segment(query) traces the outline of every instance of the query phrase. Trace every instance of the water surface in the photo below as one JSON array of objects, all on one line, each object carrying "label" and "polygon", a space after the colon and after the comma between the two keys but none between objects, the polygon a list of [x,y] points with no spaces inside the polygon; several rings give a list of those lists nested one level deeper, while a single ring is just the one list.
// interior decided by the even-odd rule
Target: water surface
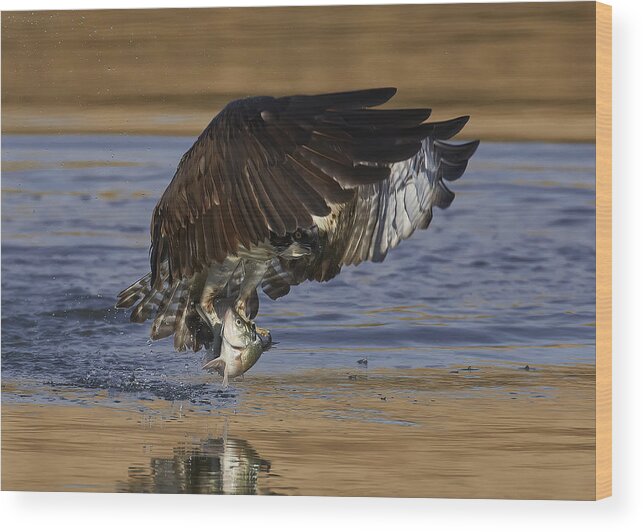
[{"label": "water surface", "polygon": [[[358,359],[367,358],[369,368],[416,368],[489,363],[525,365],[593,363],[595,348],[595,269],[594,146],[588,144],[482,143],[464,176],[451,186],[457,196],[450,209],[436,212],[429,230],[419,232],[391,253],[384,263],[345,268],[340,276],[326,284],[310,283],[293,288],[288,296],[274,303],[263,296],[258,323],[271,329],[278,346],[265,354],[248,375],[285,375],[302,369],[353,367]],[[4,382],[47,383],[121,392],[133,398],[211,399],[219,388],[218,380],[200,372],[202,353],[174,353],[170,339],[149,343],[149,327],[129,323],[128,311],[114,309],[115,294],[148,271],[149,222],[152,209],[173,174],[176,164],[193,139],[188,137],[81,135],[39,136],[3,136],[2,213],[2,369]]]}]

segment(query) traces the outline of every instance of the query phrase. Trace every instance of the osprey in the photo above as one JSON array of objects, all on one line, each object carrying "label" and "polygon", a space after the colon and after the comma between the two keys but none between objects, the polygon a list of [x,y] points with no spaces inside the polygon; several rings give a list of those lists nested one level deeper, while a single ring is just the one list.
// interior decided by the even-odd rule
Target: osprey
[{"label": "osprey", "polygon": [[466,116],[440,122],[426,122],[431,109],[373,109],[394,97],[395,87],[308,96],[252,97],[231,102],[214,118],[182,158],[174,176],[152,213],[151,229],[150,272],[119,294],[117,307],[132,308],[131,320],[138,323],[154,318],[150,337],[157,340],[174,334],[174,347],[179,351],[205,347],[221,351],[222,321],[229,308],[248,322],[256,317],[259,306],[257,291],[259,287],[273,300],[285,296],[293,286],[308,280],[329,281],[346,265],[385,260],[388,251],[419,229],[427,228],[432,218],[432,207],[447,208],[455,196],[444,183],[461,177],[479,142],[447,143],[469,121]]}]

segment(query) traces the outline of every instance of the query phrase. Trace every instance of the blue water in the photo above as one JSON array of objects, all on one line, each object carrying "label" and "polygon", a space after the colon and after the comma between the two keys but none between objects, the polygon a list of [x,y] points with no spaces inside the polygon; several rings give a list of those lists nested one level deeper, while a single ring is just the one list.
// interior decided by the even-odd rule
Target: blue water
[{"label": "blue water", "polygon": [[[482,143],[464,176],[451,185],[457,196],[450,209],[436,212],[429,230],[419,232],[391,253],[385,262],[346,268],[339,277],[326,284],[309,283],[295,288],[277,303],[263,297],[257,323],[270,329],[279,345],[265,354],[249,374],[293,372],[309,368],[355,366],[357,359],[367,357],[369,368],[468,365],[476,362],[530,365],[595,361],[595,145],[571,144]],[[3,136],[2,161],[2,381],[67,384],[172,398],[208,394],[220,384],[200,370],[202,353],[174,353],[170,339],[150,344],[147,337],[149,327],[129,323],[128,311],[114,309],[115,294],[148,271],[149,220],[153,206],[169,181],[179,159],[194,139],[186,137],[70,135],[58,136]]]}]

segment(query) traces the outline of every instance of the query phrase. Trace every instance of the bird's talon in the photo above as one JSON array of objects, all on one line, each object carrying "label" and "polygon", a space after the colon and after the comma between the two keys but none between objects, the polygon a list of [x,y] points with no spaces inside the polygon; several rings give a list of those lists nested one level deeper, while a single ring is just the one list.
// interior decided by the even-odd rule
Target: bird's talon
[{"label": "bird's talon", "polygon": [[256,327],[256,333],[262,336],[271,336],[271,334],[269,330],[265,328],[257,326]]}]

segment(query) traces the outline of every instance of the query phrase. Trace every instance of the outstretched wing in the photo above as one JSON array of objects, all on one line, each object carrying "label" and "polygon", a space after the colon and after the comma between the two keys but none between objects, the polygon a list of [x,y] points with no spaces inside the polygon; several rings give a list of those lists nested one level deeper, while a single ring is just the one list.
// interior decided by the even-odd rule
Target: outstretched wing
[{"label": "outstretched wing", "polygon": [[446,186],[445,181],[453,181],[462,176],[471,157],[479,146],[479,141],[464,143],[446,142],[463,128],[469,117],[461,117],[449,121],[429,123],[422,126],[428,133],[417,153],[406,160],[390,164],[390,179],[358,187],[356,198],[339,213],[335,227],[328,231],[323,256],[310,257],[294,260],[275,259],[263,281],[262,288],[273,300],[286,295],[292,286],[307,280],[326,281],[336,276],[344,265],[355,265],[365,261],[379,262],[384,260],[390,250],[409,237],[418,229],[427,229],[432,219],[434,207],[447,208],[454,200],[454,193]]},{"label": "outstretched wing", "polygon": [[410,159],[392,164],[390,179],[359,188],[352,219],[352,228],[341,240],[340,245],[345,245],[341,255],[341,264],[358,264],[364,261],[382,262],[390,250],[409,237],[418,229],[427,229],[432,219],[434,206],[443,209],[450,206],[455,196],[444,182],[459,179],[465,171],[469,160],[479,146],[479,141],[458,144],[445,142],[466,125],[468,116],[441,123],[434,123],[434,132],[424,140],[420,151]]},{"label": "outstretched wing", "polygon": [[331,213],[330,205],[345,203],[354,198],[356,188],[373,185],[387,179],[391,171],[389,164],[415,156],[429,131],[423,121],[431,114],[429,109],[380,110],[370,109],[389,100],[397,92],[393,87],[313,96],[271,97],[250,98],[233,102],[214,118],[180,162],[174,177],[154,210],[151,227],[151,284],[158,287],[161,283],[160,266],[167,261],[169,283],[191,276],[213,262],[222,262],[229,254],[236,254],[241,246],[248,248],[267,238],[271,232],[280,235],[313,225],[313,216],[322,217]]}]

